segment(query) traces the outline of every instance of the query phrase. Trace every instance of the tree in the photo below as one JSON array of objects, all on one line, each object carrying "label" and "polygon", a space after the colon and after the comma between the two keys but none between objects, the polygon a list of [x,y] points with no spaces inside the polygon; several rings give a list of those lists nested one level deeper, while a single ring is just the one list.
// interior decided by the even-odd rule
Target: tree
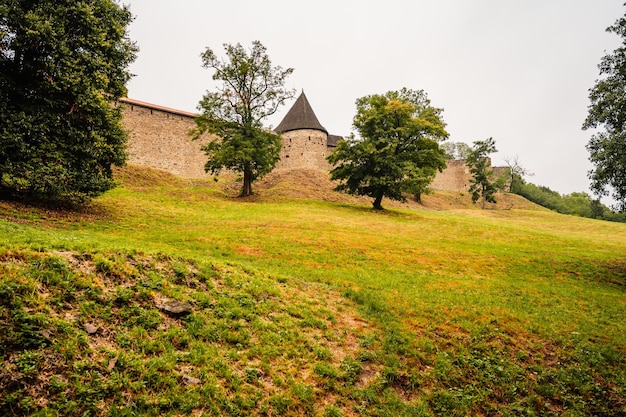
[{"label": "tree", "polygon": [[606,196],[610,194],[617,201],[615,209],[620,212],[626,212],[626,16],[617,20],[615,24],[606,30],[622,37],[622,45],[614,51],[604,56],[599,65],[600,74],[606,77],[596,81],[594,87],[590,89],[589,99],[591,103],[588,109],[588,115],[583,125],[583,130],[594,128],[604,129],[592,135],[587,146],[594,169],[589,172],[589,176],[592,182],[591,187],[596,196]]},{"label": "tree", "polygon": [[216,92],[208,92],[198,104],[202,114],[196,118],[196,128],[190,133],[195,140],[207,132],[217,135],[218,139],[212,141],[202,148],[209,157],[204,170],[217,175],[223,168],[244,174],[241,196],[251,196],[253,181],[271,171],[280,159],[281,140],[279,135],[262,128],[262,120],[275,113],[281,105],[294,96],[296,90],[287,90],[283,87],[287,77],[293,72],[292,68],[283,70],[280,66],[273,67],[264,47],[259,41],[253,41],[251,50],[247,52],[240,44],[234,45],[224,44],[227,60],[222,60],[209,48],[202,54],[203,68],[214,69],[213,80],[221,82]]},{"label": "tree", "polygon": [[133,20],[130,11],[111,0],[76,1],[72,0],[4,0],[0,6],[0,188],[5,194],[49,200],[85,201],[110,189],[115,185],[112,173],[112,165],[122,166],[126,160],[125,148],[127,136],[121,125],[121,111],[111,105],[112,101],[126,94],[125,84],[132,77],[126,69],[136,56],[137,48],[127,35],[127,26]]},{"label": "tree", "polygon": [[497,192],[496,181],[493,170],[491,168],[491,161],[488,155],[496,151],[495,142],[492,137],[484,141],[475,141],[472,150],[468,156],[467,161],[472,177],[470,180],[471,185],[469,191],[472,196],[472,200],[475,204],[482,197],[482,208],[485,209],[487,202],[496,203],[495,194]]},{"label": "tree", "polygon": [[446,152],[446,159],[465,160],[471,150],[470,146],[463,142],[446,142],[441,145],[442,149]]},{"label": "tree", "polygon": [[505,157],[504,160],[507,166],[508,170],[508,188],[509,192],[516,192],[516,187],[521,186],[522,182],[524,176],[531,176],[535,175],[527,169],[523,167],[519,161],[518,155],[511,157]]},{"label": "tree", "polygon": [[441,117],[442,110],[431,106],[426,94],[422,90],[416,91],[406,89],[399,91],[391,91],[383,95],[373,95],[362,97],[356,101],[357,112],[353,120],[353,125],[361,139],[352,138],[339,143],[335,151],[326,159],[335,166],[331,171],[331,178],[341,182],[335,189],[353,194],[374,197],[373,209],[383,209],[381,204],[383,197],[405,202],[404,191],[419,195],[435,177],[437,170],[441,171],[445,166],[444,152],[439,146],[438,141],[445,139],[448,135]]}]

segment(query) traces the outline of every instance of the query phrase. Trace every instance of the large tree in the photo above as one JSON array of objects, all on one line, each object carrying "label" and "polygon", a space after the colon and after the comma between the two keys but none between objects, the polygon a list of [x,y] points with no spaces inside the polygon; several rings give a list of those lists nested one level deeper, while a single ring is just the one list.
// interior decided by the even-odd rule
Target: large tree
[{"label": "large tree", "polygon": [[445,151],[446,155],[445,154],[446,159],[461,160],[466,160],[467,156],[471,150],[471,147],[467,144],[463,142],[446,142],[441,145],[442,149]]},{"label": "large tree", "polygon": [[471,185],[469,191],[472,197],[472,201],[475,203],[480,199],[482,200],[481,205],[484,210],[486,206],[486,202],[496,203],[495,193],[499,190],[496,184],[497,180],[491,167],[491,160],[488,155],[497,151],[493,138],[489,138],[483,141],[475,141],[466,161],[472,176],[470,180]]},{"label": "large tree", "polygon": [[382,209],[382,198],[387,197],[393,200],[405,201],[404,193],[408,192],[419,195],[445,166],[444,152],[440,147],[438,142],[448,137],[441,115],[442,110],[432,107],[425,92],[406,89],[399,91],[390,91],[383,95],[372,95],[360,98],[356,102],[357,111],[352,123],[360,137],[339,142],[337,149],[326,159],[335,166],[331,171],[331,178],[340,181],[337,190],[359,195],[364,195],[374,198],[373,208]]},{"label": "large tree", "polygon": [[0,5],[0,188],[3,192],[51,200],[85,200],[98,195],[114,186],[111,166],[125,163],[125,148],[127,136],[121,125],[121,111],[110,105],[112,101],[126,94],[125,84],[131,78],[127,68],[135,58],[137,49],[127,36],[127,26],[132,20],[131,11],[111,0],[4,0]]},{"label": "large tree", "polygon": [[603,57],[599,65],[600,75],[605,77],[597,80],[589,95],[590,103],[587,117],[583,125],[583,129],[597,128],[601,129],[593,134],[587,146],[594,169],[588,173],[592,181],[591,188],[597,196],[606,196],[610,194],[617,202],[615,209],[620,212],[626,212],[626,16],[617,20],[615,24],[606,30],[622,37],[622,45],[614,51]]},{"label": "large tree", "polygon": [[295,90],[284,89],[286,78],[293,72],[293,68],[283,69],[279,66],[272,66],[265,47],[258,41],[253,41],[251,50],[247,51],[239,44],[234,45],[224,44],[226,59],[220,59],[209,47],[202,55],[203,67],[214,70],[213,79],[219,82],[215,92],[207,92],[198,106],[202,113],[196,120],[196,127],[191,133],[195,139],[208,132],[217,135],[218,139],[211,141],[202,148],[209,157],[204,169],[217,175],[223,168],[243,174],[242,196],[252,195],[252,184],[255,179],[270,172],[279,160],[281,144],[280,136],[263,128],[262,122],[266,117],[275,113],[281,105],[294,96]]}]

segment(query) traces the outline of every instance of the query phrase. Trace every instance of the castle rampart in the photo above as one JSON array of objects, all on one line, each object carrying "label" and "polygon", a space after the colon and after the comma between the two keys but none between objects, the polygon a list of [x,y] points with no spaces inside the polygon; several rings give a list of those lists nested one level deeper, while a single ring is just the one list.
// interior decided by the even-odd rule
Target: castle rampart
[{"label": "castle rampart", "polygon": [[463,192],[469,190],[471,176],[469,169],[464,160],[446,160],[446,167],[442,172],[437,174],[430,186],[431,189],[436,190],[456,191]]},{"label": "castle rampart", "polygon": [[189,178],[206,176],[204,169],[206,161],[206,155],[200,149],[209,139],[193,141],[188,134],[189,130],[195,127],[195,114],[167,108],[129,99],[121,99],[118,105],[123,106],[123,124],[130,134],[128,144],[128,163],[131,164],[162,169],[180,176]]},{"label": "castle rampart", "polygon": [[[124,127],[130,132],[128,144],[129,164],[150,167],[164,170],[185,178],[195,178],[208,176],[203,169],[208,157],[200,148],[212,138],[207,137],[194,142],[187,133],[196,126],[194,120],[196,114],[124,98],[115,105],[122,106]],[[304,128],[282,131],[282,142],[281,159],[275,169],[292,169],[309,168],[327,170],[331,168],[326,158],[334,149],[340,137],[328,135],[323,127],[314,124],[311,128]],[[430,187],[435,190],[441,190],[465,192],[469,189],[471,176],[464,160],[446,160],[447,166],[442,173],[438,173]]]}]

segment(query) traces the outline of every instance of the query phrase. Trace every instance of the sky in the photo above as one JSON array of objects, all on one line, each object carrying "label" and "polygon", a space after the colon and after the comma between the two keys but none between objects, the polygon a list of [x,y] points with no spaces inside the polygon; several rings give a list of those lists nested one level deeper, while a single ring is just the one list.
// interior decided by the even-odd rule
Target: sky
[{"label": "sky", "polygon": [[[468,143],[493,137],[499,152],[492,155],[493,165],[505,165],[504,159],[517,157],[522,166],[534,174],[528,181],[549,187],[564,194],[589,190],[588,170],[592,169],[585,146],[593,132],[580,130],[587,114],[589,90],[599,77],[598,64],[604,55],[619,46],[621,38],[604,30],[626,12],[623,0],[321,0],[305,2],[281,0],[236,0],[222,1],[190,0],[122,0],[136,17],[128,32],[140,49],[137,60],[129,67],[134,76],[128,85],[130,98],[187,111],[195,111],[202,96],[216,87],[210,70],[202,68],[200,54],[210,47],[218,56],[225,56],[223,45],[240,43],[247,49],[258,39],[266,48],[273,65],[294,69],[285,86],[305,93],[321,124],[332,134],[346,136],[351,133],[356,98],[406,88],[425,91],[434,107],[442,108],[450,142]],[[268,128],[279,124],[295,98],[266,121]]]}]

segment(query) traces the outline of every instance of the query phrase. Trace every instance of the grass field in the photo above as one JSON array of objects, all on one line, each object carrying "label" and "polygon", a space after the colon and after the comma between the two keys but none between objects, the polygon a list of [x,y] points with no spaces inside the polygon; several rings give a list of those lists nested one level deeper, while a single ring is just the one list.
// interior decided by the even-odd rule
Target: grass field
[{"label": "grass field", "polygon": [[[0,343],[3,363],[0,369],[0,415],[295,415],[340,416],[372,415],[443,416],[573,416],[626,416],[626,225],[555,214],[511,196],[502,196],[500,205],[481,211],[456,192],[424,196],[424,206],[390,204],[385,212],[371,211],[369,201],[334,194],[323,178],[305,173],[276,175],[259,184],[257,197],[237,200],[231,183],[179,179],[163,173],[131,167],[117,173],[122,185],[80,212],[53,211],[11,203],[0,203]],[[166,313],[162,306],[172,299],[190,304],[191,314],[176,316]]]}]

